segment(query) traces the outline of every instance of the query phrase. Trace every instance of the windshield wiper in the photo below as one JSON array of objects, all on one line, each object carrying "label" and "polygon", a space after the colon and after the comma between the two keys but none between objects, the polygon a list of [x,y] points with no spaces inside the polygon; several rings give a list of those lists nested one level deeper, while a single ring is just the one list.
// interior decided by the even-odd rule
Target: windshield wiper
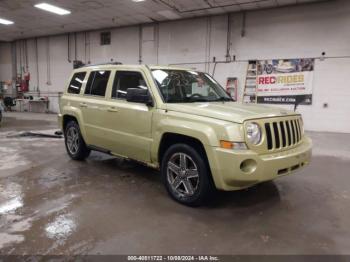
[{"label": "windshield wiper", "polygon": [[225,97],[221,97],[215,100],[212,101],[224,101],[222,102],[229,101],[235,101],[231,98]]},{"label": "windshield wiper", "polygon": [[189,102],[206,102],[211,101],[203,98],[192,98],[187,101]]}]

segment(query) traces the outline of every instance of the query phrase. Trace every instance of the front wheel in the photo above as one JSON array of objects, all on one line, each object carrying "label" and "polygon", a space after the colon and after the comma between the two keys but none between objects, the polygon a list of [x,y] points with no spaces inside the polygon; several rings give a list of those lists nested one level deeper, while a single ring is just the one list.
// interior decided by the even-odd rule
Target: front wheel
[{"label": "front wheel", "polygon": [[86,145],[82,136],[80,130],[78,123],[74,121],[70,121],[67,125],[65,129],[65,144],[68,155],[74,160],[83,160],[88,157],[91,151]]},{"label": "front wheel", "polygon": [[206,201],[213,191],[213,184],[210,177],[210,171],[203,155],[205,153],[186,144],[175,144],[168,149],[165,154],[162,161],[161,170],[163,181],[170,196],[175,200],[183,204],[190,206],[197,206],[201,205]]}]

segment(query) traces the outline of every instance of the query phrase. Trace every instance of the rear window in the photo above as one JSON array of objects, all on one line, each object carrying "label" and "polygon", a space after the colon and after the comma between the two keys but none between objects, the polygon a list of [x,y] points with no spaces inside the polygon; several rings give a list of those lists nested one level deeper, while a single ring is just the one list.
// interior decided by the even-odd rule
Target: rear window
[{"label": "rear window", "polygon": [[94,71],[93,73],[92,71],[89,77],[85,91],[85,94],[99,96],[105,96],[105,94],[110,74],[110,71]]},{"label": "rear window", "polygon": [[69,93],[75,94],[79,94],[85,77],[86,76],[86,72],[78,72],[80,73],[75,73],[72,78],[67,91]]}]

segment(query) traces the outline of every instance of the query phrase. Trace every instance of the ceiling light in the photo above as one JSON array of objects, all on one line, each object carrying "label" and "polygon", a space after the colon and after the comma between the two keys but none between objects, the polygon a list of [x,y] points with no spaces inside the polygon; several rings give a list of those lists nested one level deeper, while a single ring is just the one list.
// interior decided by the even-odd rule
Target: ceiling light
[{"label": "ceiling light", "polygon": [[11,21],[4,19],[0,18],[0,24],[8,25],[15,24],[13,23],[15,22]]},{"label": "ceiling light", "polygon": [[142,2],[146,0],[144,0],[131,0],[134,2]]},{"label": "ceiling light", "polygon": [[35,6],[35,7],[46,11],[54,13],[60,15],[66,15],[71,13],[71,11],[55,6],[47,3],[41,3],[36,5]]}]

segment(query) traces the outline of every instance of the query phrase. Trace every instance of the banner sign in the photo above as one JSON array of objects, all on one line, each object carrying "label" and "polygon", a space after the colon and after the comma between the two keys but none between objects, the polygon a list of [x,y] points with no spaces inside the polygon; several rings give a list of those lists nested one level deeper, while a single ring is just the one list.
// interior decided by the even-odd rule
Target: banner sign
[{"label": "banner sign", "polygon": [[313,83],[314,59],[284,59],[280,60],[265,60],[257,62],[257,103],[282,104],[293,104],[297,103],[309,105],[312,104],[312,91]]}]

